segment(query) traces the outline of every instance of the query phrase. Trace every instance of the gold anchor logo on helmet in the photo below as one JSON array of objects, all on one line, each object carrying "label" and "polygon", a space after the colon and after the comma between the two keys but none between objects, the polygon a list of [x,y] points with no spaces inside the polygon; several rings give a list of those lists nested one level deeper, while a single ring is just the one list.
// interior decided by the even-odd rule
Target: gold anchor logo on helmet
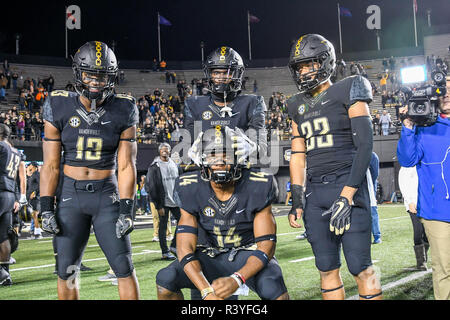
[{"label": "gold anchor logo on helmet", "polygon": [[97,58],[95,62],[96,66],[100,66],[101,64],[102,50],[102,46],[101,42],[97,41],[95,42],[96,46],[96,58]]}]

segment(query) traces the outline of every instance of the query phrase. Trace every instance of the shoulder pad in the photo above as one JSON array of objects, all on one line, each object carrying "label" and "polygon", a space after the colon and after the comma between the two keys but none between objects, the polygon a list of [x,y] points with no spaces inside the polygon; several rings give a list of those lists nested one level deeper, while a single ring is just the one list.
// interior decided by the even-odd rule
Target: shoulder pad
[{"label": "shoulder pad", "polygon": [[64,90],[53,90],[50,94],[49,96],[52,97],[68,97],[73,96],[73,92],[71,92]]},{"label": "shoulder pad", "polygon": [[289,98],[287,101],[287,110],[290,117],[292,120],[298,113],[299,101],[303,100],[302,99],[302,95],[301,93],[297,93]]},{"label": "shoulder pad", "polygon": [[276,190],[273,179],[274,179],[273,175],[265,172],[257,171],[250,170],[248,174],[248,178],[250,186],[246,190],[251,190],[252,196],[250,201],[251,205],[255,210],[255,212],[259,212],[269,205],[275,200],[276,196]]},{"label": "shoulder pad", "polygon": [[191,172],[185,173],[180,176],[179,177],[177,184],[181,187],[185,187],[184,188],[188,187],[192,187],[196,184],[198,184],[201,179],[201,178],[198,171],[194,172]]},{"label": "shoulder pad", "polygon": [[195,172],[190,172],[183,174],[176,179],[174,191],[174,200],[179,207],[191,214],[196,215],[198,210],[198,204],[197,197],[199,192],[199,188],[201,180],[199,171]]},{"label": "shoulder pad", "polygon": [[353,79],[350,90],[350,104],[352,104],[358,101],[363,101],[369,103],[373,100],[372,92],[372,88],[370,83],[366,78],[359,75],[352,77]]},{"label": "shoulder pad", "polygon": [[136,103],[136,99],[132,96],[124,94],[115,94],[115,98],[121,99],[125,99],[130,101],[135,104]]}]

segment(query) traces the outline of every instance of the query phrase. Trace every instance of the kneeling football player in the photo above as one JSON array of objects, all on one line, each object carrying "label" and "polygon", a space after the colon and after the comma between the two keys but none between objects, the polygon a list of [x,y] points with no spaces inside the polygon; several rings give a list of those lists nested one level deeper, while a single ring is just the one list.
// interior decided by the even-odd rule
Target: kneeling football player
[{"label": "kneeling football player", "polygon": [[[219,127],[212,143],[203,143],[202,151],[198,151],[199,156],[194,160],[202,170],[184,174],[178,178],[175,189],[175,197],[180,204],[181,216],[177,229],[177,247],[178,259],[165,268],[159,271],[156,278],[158,300],[183,300],[182,288],[199,289],[203,300],[227,299],[245,284],[263,299],[289,299],[280,266],[274,256],[276,244],[276,223],[272,213],[271,203],[274,199],[273,176],[268,174],[243,168],[236,164],[234,150],[226,148],[225,136]],[[207,243],[197,247],[197,239],[199,232],[203,232]]]}]

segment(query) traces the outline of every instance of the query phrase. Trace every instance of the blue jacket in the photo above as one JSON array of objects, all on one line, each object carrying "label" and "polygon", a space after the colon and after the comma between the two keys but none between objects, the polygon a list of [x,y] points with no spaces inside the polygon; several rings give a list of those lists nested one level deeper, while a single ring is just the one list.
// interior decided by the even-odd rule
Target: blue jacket
[{"label": "blue jacket", "polygon": [[417,208],[418,216],[428,220],[434,220],[450,222],[450,197],[449,193],[450,183],[450,119],[438,117],[437,123],[429,127],[415,127],[411,130],[403,126],[397,148],[397,154],[400,165],[404,167],[411,167],[416,165],[419,180],[418,199]]},{"label": "blue jacket", "polygon": [[374,187],[375,195],[377,192],[377,180],[379,173],[379,158],[375,152],[372,152],[372,155],[371,160],[369,165],[369,169],[371,174],[372,182]]}]

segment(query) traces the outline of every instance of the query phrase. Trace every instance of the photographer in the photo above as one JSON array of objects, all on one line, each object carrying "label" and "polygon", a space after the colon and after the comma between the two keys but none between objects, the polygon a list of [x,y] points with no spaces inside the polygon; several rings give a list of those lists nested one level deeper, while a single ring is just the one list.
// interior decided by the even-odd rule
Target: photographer
[{"label": "photographer", "polygon": [[432,261],[434,297],[438,300],[450,300],[450,251],[448,246],[450,242],[450,198],[449,194],[450,178],[450,165],[448,160],[450,151],[450,78],[446,80],[446,94],[439,98],[439,108],[440,114],[434,124],[427,126],[419,127],[412,121],[408,114],[408,107],[399,108],[400,114],[406,117],[403,122],[401,137],[398,143],[397,152],[399,162],[401,166],[406,167],[416,166],[419,180],[418,192],[417,215],[424,227],[430,245]]}]

